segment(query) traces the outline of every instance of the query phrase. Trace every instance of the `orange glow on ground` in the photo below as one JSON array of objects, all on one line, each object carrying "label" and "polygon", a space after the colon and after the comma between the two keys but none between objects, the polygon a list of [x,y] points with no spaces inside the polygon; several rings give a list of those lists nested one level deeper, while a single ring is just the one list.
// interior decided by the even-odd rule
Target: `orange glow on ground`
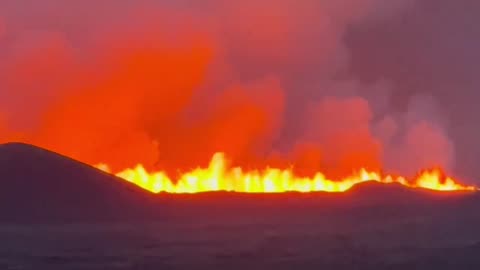
[{"label": "orange glow on ground", "polygon": [[[473,191],[478,189],[474,186],[462,185],[452,178],[446,177],[440,169],[426,170],[418,174],[415,179],[409,180],[405,178],[382,174],[378,172],[372,172],[362,169],[351,176],[338,180],[328,179],[323,173],[317,173],[314,177],[308,178],[296,176],[291,169],[286,170],[267,168],[262,171],[244,171],[238,167],[230,167],[223,153],[216,153],[207,168],[198,168],[183,174],[174,181],[164,172],[147,172],[141,164],[132,169],[127,169],[113,174],[154,193],[166,192],[171,193],[194,193],[216,191],[223,191],[253,193],[309,192],[321,191],[330,192],[343,192],[348,190],[356,184],[372,180],[383,183],[396,183],[413,188],[422,188],[441,191]],[[99,169],[111,173],[107,164],[102,164],[95,166]]]}]

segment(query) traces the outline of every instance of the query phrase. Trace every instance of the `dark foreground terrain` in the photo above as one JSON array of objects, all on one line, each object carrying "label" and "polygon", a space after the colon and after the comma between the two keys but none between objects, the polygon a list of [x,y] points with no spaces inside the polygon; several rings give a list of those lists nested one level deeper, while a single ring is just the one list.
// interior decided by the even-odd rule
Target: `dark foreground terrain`
[{"label": "dark foreground terrain", "polygon": [[397,186],[366,183],[345,194],[295,194],[261,195],[229,194],[225,193],[175,196],[163,194],[155,197],[87,166],[43,150],[25,145],[12,144],[0,146],[1,203],[0,208],[0,269],[33,269],[37,270],[76,269],[289,269],[480,269],[480,195],[472,193],[440,193],[410,190]]}]

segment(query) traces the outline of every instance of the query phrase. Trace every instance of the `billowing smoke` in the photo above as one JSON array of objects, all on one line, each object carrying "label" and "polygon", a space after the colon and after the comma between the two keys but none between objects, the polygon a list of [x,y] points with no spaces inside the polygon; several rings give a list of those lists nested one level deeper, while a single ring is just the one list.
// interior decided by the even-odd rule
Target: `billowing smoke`
[{"label": "billowing smoke", "polygon": [[410,174],[421,168],[436,166],[452,169],[454,147],[445,130],[446,125],[434,99],[415,96],[405,110],[391,107],[391,93],[395,86],[387,81],[361,82],[349,70],[351,54],[345,38],[354,25],[367,21],[381,22],[385,17],[398,16],[412,8],[413,1],[351,0],[300,1],[292,0],[203,1],[201,6],[195,1],[84,1],[74,3],[58,0],[22,0],[0,5],[0,102],[2,113],[0,120],[0,139],[4,141],[19,140],[42,146],[91,164],[108,163],[115,171],[141,163],[149,168],[184,169],[206,164],[214,152],[223,151],[236,163],[249,167],[292,166],[307,174],[320,170],[332,175],[345,174],[362,167]]}]

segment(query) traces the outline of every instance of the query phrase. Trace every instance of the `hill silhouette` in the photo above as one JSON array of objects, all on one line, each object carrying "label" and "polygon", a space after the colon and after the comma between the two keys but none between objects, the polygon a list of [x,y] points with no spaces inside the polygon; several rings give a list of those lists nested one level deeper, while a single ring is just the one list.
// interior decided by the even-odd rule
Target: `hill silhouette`
[{"label": "hill silhouette", "polygon": [[38,222],[47,221],[104,220],[139,217],[146,217],[152,212],[153,196],[137,187],[87,165],[44,149],[21,143],[0,144],[0,221],[6,222],[25,221],[34,221]]},{"label": "hill silhouette", "polygon": [[95,221],[122,220],[134,221],[181,217],[186,218],[216,218],[220,216],[252,215],[285,216],[286,211],[293,215],[313,215],[326,214],[334,216],[346,214],[375,218],[383,213],[403,213],[408,215],[413,213],[428,212],[452,208],[473,209],[480,203],[478,194],[446,193],[412,189],[396,184],[383,184],[373,181],[359,184],[346,193],[328,193],[324,192],[268,194],[246,194],[223,192],[214,192],[199,194],[152,194],[128,182],[62,155],[31,145],[20,143],[0,144],[0,223],[11,222]]}]

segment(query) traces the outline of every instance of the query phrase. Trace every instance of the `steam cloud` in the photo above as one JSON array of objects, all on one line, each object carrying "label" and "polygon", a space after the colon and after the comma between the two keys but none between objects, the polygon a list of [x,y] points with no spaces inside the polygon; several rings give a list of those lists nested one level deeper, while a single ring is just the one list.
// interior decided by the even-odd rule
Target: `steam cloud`
[{"label": "steam cloud", "polygon": [[74,3],[59,0],[35,1],[22,0],[15,4],[0,3],[0,85],[0,141],[20,140],[42,146],[91,164],[106,162],[115,170],[143,163],[149,168],[183,169],[206,164],[214,152],[223,151],[237,164],[255,167],[267,165],[284,167],[292,165],[303,174],[322,169],[329,175],[346,174],[360,167],[410,174],[421,168],[435,166],[453,169],[454,146],[444,129],[445,124],[433,98],[414,97],[405,111],[392,109],[390,94],[395,87],[384,80],[365,84],[349,73],[350,51],[344,40],[351,26],[369,20],[381,20],[386,16],[395,16],[412,7],[412,1],[353,0],[298,1],[294,0],[236,1],[211,0],[198,7],[195,1],[122,1],[78,1]]}]

